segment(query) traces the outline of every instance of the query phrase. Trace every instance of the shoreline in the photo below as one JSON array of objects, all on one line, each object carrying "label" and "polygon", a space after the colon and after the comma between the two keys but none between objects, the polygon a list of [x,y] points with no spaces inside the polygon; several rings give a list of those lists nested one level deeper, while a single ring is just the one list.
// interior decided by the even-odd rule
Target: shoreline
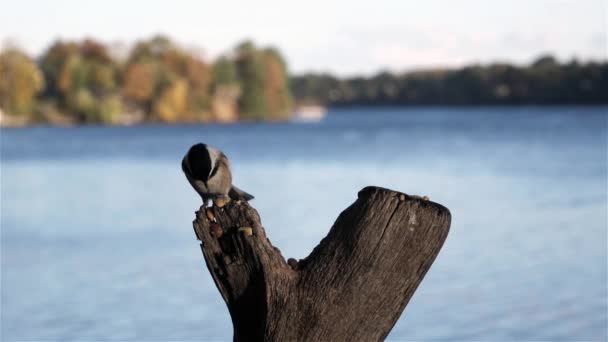
[{"label": "shoreline", "polygon": [[378,105],[368,106],[364,105],[332,106],[325,107],[321,106],[325,112],[324,117],[319,120],[308,121],[299,119],[293,114],[289,119],[281,120],[246,120],[224,121],[173,122],[149,121],[132,122],[124,124],[118,123],[86,123],[68,122],[63,120],[56,122],[33,122],[24,117],[24,118],[17,117],[5,114],[0,108],[0,129],[12,129],[42,127],[63,128],[104,127],[133,127],[156,126],[201,126],[208,125],[225,126],[247,124],[276,124],[287,123],[302,124],[320,122],[327,116],[330,111],[339,112],[349,110],[383,111],[392,110],[431,110],[435,109],[450,110],[458,110],[469,109],[473,110],[490,109],[511,109],[515,110],[520,109],[533,108],[608,108],[608,104],[539,104],[497,105],[403,105]]}]

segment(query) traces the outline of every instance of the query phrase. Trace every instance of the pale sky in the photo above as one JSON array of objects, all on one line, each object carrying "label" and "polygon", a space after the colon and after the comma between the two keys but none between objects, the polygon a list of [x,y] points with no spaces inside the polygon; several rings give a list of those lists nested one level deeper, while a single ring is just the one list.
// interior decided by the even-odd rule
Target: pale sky
[{"label": "pale sky", "polygon": [[501,61],[517,63],[528,63],[542,53],[549,52],[563,60],[575,57],[583,60],[607,58],[607,34],[608,0],[428,0],[320,1],[314,0],[298,1],[276,0],[254,1],[202,0],[145,1],[123,0],[86,1],[82,0],[0,0],[0,42],[11,41],[37,57],[55,39],[81,39],[88,36],[110,43],[130,44],[158,33],[166,34],[185,47],[201,49],[210,60],[245,38],[253,39],[258,44],[275,46],[283,52],[292,72],[315,71],[328,71],[342,75],[368,74],[382,70],[400,71],[420,67],[459,66],[467,63]]}]

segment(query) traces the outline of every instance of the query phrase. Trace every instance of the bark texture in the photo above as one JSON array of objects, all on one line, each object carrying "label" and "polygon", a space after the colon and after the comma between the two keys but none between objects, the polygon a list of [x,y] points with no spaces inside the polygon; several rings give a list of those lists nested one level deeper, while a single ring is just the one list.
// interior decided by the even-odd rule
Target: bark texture
[{"label": "bark texture", "polygon": [[441,205],[421,198],[377,187],[367,187],[359,192],[357,200],[340,214],[330,231],[308,257],[299,261],[291,259],[287,262],[266,236],[257,211],[245,202],[231,202],[222,208],[201,208],[194,223],[194,229],[201,246],[207,266],[229,309],[233,324],[235,341],[380,341],[386,337],[396,322],[437,255],[449,231],[451,216],[449,210]]}]

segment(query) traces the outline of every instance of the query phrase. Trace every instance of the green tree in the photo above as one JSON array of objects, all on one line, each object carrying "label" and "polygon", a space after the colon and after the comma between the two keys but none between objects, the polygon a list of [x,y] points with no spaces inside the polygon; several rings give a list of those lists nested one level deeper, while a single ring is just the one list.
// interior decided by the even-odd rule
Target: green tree
[{"label": "green tree", "polygon": [[[236,69],[241,90],[241,97],[239,103],[241,117],[248,120],[277,120],[289,118],[292,108],[292,98],[288,80],[286,63],[276,48],[259,49],[251,42],[247,41],[237,46],[236,51]],[[227,80],[231,78],[229,65],[223,60],[220,76]]]},{"label": "green tree", "polygon": [[78,48],[77,43],[57,41],[50,46],[50,47],[43,55],[40,60],[40,66],[46,81],[45,96],[51,98],[59,98],[64,97],[65,93],[71,84],[71,75],[67,71],[66,65],[70,59],[78,58]]},{"label": "green tree", "polygon": [[265,72],[265,62],[263,53],[257,50],[252,42],[247,41],[236,47],[236,60],[237,72],[239,76],[239,82],[241,85],[241,97],[239,103],[239,110],[242,118],[248,120],[262,120],[268,117],[268,108],[264,94],[264,88],[266,75]]},{"label": "green tree", "polygon": [[[117,64],[110,56],[105,45],[91,39],[86,39],[80,43],[64,42],[59,41],[53,44],[41,58],[41,66],[47,81],[46,97],[56,99],[60,109],[70,116],[81,122],[108,123],[120,112],[109,113],[110,110],[122,110],[116,104],[115,96],[118,90],[118,84],[119,68]],[[112,105],[108,105],[111,101]]]},{"label": "green tree", "polygon": [[132,51],[128,59],[128,64],[139,62],[156,62],[169,52],[176,49],[176,47],[167,36],[157,35],[146,41],[142,41],[138,42]]},{"label": "green tree", "polygon": [[231,85],[238,84],[238,78],[237,69],[235,63],[229,59],[224,56],[222,56],[214,63],[212,72],[213,78],[213,87],[216,88],[223,85]]}]

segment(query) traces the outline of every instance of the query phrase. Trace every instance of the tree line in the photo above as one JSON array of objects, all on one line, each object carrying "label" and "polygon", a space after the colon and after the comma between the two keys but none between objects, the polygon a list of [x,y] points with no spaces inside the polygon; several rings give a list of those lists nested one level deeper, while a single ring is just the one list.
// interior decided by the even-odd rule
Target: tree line
[{"label": "tree line", "polygon": [[50,46],[39,59],[35,60],[16,48],[8,48],[0,53],[0,108],[6,117],[20,118],[27,122],[101,123],[105,124],[145,122],[194,122],[252,120],[285,120],[292,112],[292,102],[286,64],[280,53],[274,48],[258,48],[251,42],[244,42],[236,46],[233,50],[210,63],[180,47],[165,36],[158,36],[137,43],[124,60],[113,57],[108,47],[98,41],[87,39],[80,42],[57,41]]},{"label": "tree line", "polygon": [[416,71],[398,74],[383,72],[371,77],[338,78],[330,74],[311,73],[291,78],[291,88],[297,101],[332,106],[381,106],[418,105],[530,105],[608,104],[608,61],[582,63],[576,60],[562,64],[550,55],[540,57],[529,65],[521,66],[499,63],[484,66],[480,65],[467,66],[459,69],[440,69]]},{"label": "tree line", "polygon": [[39,58],[34,59],[14,47],[5,48],[0,54],[0,110],[4,118],[19,119],[24,123],[41,122],[74,124],[83,123],[121,124],[144,122],[231,122],[241,120],[284,120],[290,118],[294,105],[355,106],[447,105],[608,104],[608,61],[580,62],[576,60],[561,63],[550,55],[542,56],[530,64],[522,66],[500,63],[467,66],[459,69],[438,69],[396,73],[382,72],[370,77],[341,78],[325,73],[311,73],[289,77],[286,62],[277,49],[259,47],[248,41],[239,44],[230,51],[211,62],[182,48],[164,35],[137,42],[124,58],[116,58],[109,47],[90,38],[80,41],[55,41]]}]

